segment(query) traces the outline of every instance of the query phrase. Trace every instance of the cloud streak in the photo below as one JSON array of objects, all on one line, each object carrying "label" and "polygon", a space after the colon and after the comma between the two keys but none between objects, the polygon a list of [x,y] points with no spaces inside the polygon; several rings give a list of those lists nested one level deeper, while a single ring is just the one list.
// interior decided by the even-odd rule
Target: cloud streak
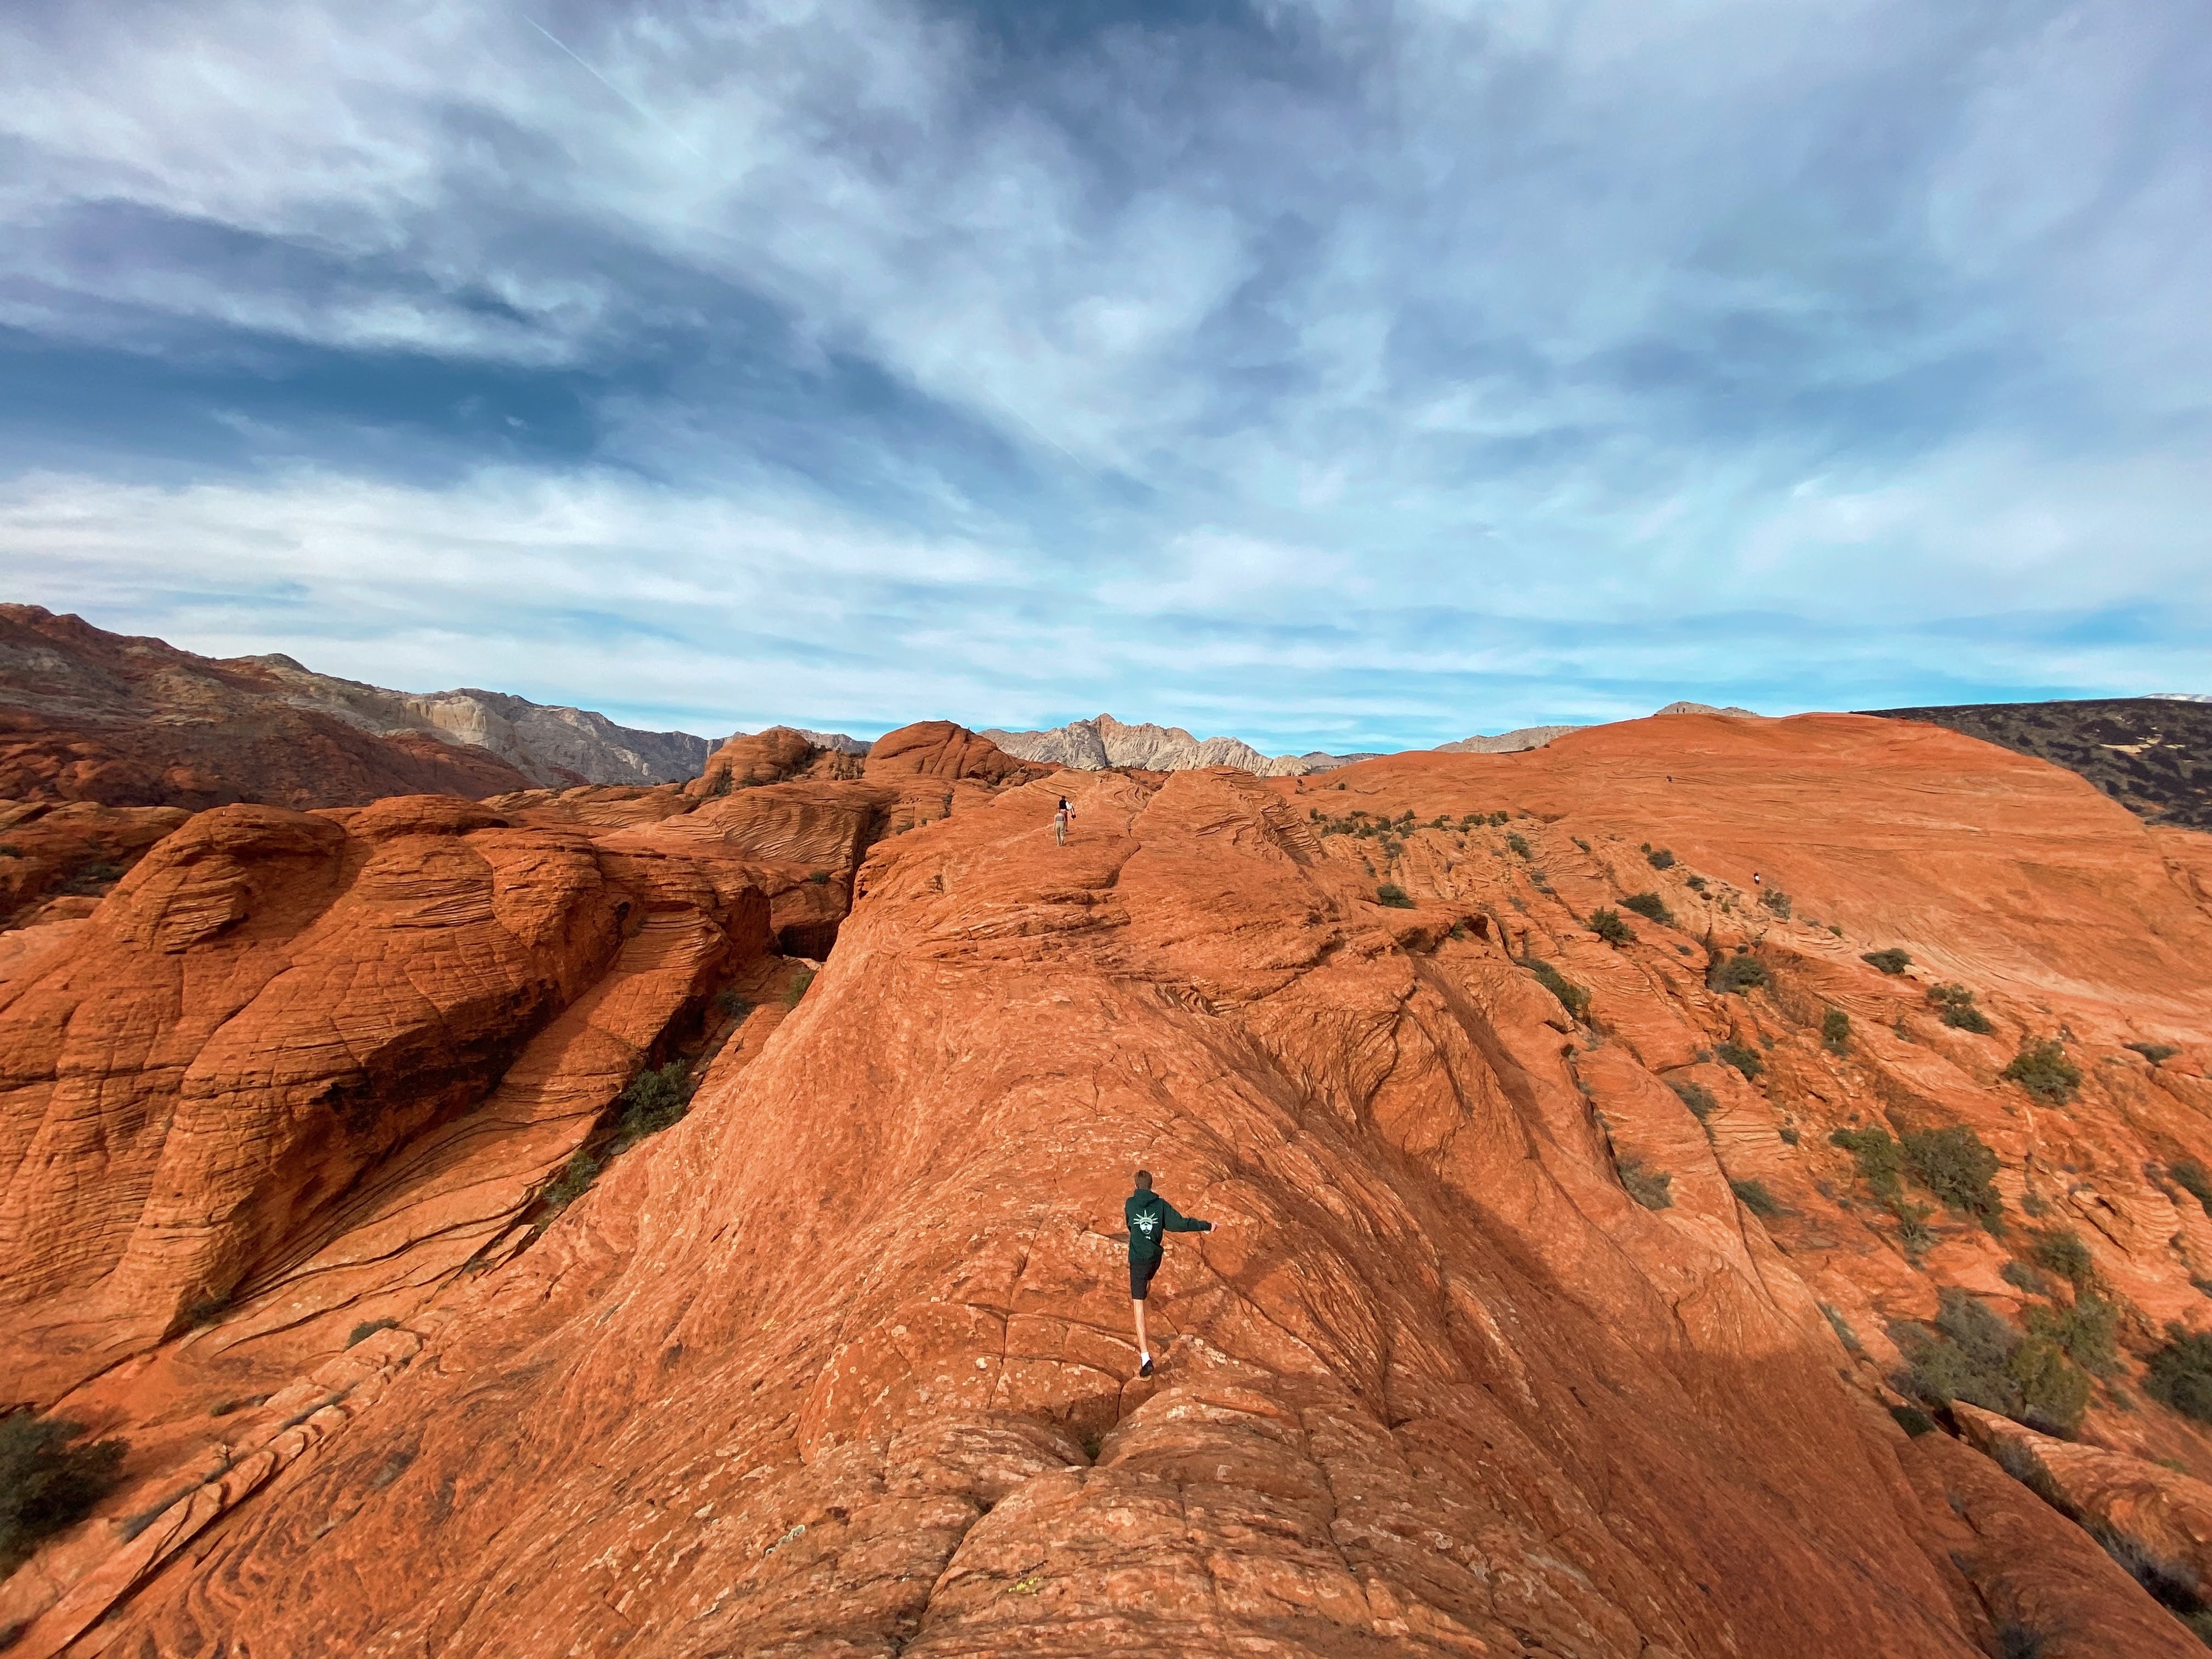
[{"label": "cloud streak", "polygon": [[714,730],[780,717],[866,729],[930,713],[1010,726],[1112,709],[1296,747],[1431,742],[1509,725],[1632,712],[1681,694],[1779,709],[2212,684],[2207,438],[2212,434],[2212,52],[2189,6],[1700,4],[1146,5],[1122,14],[901,3],[270,9],[68,6],[1,26],[0,404],[15,478],[0,494],[0,542],[23,594],[206,648],[274,649],[387,684],[489,683]]}]

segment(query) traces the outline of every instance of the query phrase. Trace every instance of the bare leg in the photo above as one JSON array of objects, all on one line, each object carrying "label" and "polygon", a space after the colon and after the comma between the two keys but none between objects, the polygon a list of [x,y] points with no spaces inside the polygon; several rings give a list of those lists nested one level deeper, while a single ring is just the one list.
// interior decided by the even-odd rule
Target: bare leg
[{"label": "bare leg", "polygon": [[1146,1304],[1143,1300],[1132,1300],[1140,1357],[1149,1356],[1146,1320]]}]

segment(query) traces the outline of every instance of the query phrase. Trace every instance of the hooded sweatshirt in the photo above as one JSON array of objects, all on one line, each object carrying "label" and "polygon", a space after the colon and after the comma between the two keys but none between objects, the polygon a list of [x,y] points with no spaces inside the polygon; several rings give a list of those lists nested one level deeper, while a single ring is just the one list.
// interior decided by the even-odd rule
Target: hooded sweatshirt
[{"label": "hooded sweatshirt", "polygon": [[1210,1221],[1182,1216],[1169,1202],[1150,1190],[1137,1190],[1125,1202],[1125,1217],[1129,1234],[1129,1261],[1137,1263],[1156,1263],[1163,1255],[1164,1232],[1202,1232],[1212,1231]]}]

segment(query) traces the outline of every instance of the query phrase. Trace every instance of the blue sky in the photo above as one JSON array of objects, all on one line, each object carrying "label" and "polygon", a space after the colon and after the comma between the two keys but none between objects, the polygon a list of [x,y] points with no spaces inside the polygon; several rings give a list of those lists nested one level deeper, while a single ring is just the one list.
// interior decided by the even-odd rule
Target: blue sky
[{"label": "blue sky", "polygon": [[916,717],[1027,726],[1107,710],[1290,750],[1415,746],[1528,723],[1619,718],[1684,696],[1770,711],[2212,689],[2212,39],[2198,0],[1929,5],[1923,0],[1494,0],[1007,3],[46,3],[0,15],[0,550],[8,595],[217,654],[283,649],[321,670],[420,690],[474,684],[711,735],[777,720],[868,734]]}]

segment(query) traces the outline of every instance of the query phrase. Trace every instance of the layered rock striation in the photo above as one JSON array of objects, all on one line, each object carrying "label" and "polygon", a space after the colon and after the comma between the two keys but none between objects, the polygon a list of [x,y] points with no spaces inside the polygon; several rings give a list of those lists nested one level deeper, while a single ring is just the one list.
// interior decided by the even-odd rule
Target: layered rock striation
[{"label": "layered rock striation", "polygon": [[[1581,732],[1516,755],[1406,755],[1275,781],[1229,769],[1043,774],[954,726],[892,733],[860,766],[795,734],[757,733],[686,789],[593,790],[184,824],[80,923],[97,981],[56,963],[0,987],[10,1145],[143,1134],[139,1162],[54,1151],[9,1193],[22,1328],[94,1309],[100,1371],[15,1352],[20,1392],[140,1445],[139,1485],[20,1572],[0,1599],[27,1653],[1113,1654],[1177,1648],[1316,1655],[2177,1656],[2202,1650],[2087,1523],[2131,1464],[2212,1474],[2212,1445],[2139,1380],[2166,1324],[2206,1329],[2212,1224],[2173,1171],[2205,1155],[2211,925],[2191,857],[2067,773],[1931,727],[1838,716],[1759,721],[1692,714]],[[720,980],[768,968],[778,872],[817,858],[852,894],[822,972],[801,997],[760,994],[676,1125],[641,1141],[538,1228],[446,1142],[509,1089],[547,1087],[601,1038],[551,1035],[602,987],[586,1024],[625,1043],[602,1091]],[[2117,1310],[2064,1442],[2118,1462],[2066,1471],[2073,1515],[1989,1455],[1930,1381],[1963,1294],[2020,1345],[2042,1316]],[[519,1059],[464,1042],[375,1071],[408,1037],[329,1039],[342,953],[403,1033],[403,983],[490,986]],[[1158,1376],[1136,1376],[1120,1206],[1136,1165],[1216,1233],[1175,1239],[1151,1305]],[[212,1018],[278,958],[309,963],[295,1026],[230,1048]],[[1873,1130],[1983,1148],[1987,1189],[1920,1163],[1871,1180],[1852,1150]],[[599,959],[617,889],[675,927],[636,991]],[[442,1206],[475,1206],[489,1240],[449,1267],[410,1254]],[[2057,1098],[2005,1074],[2022,1049],[2053,1042],[2075,1075]],[[252,1263],[203,1328],[161,1336],[222,1262]],[[208,1419],[216,1350],[270,1398]],[[303,1261],[356,1288],[343,1311],[296,1315]],[[364,1082],[325,1102],[313,1056],[343,1053]],[[336,1325],[386,1304],[398,1324],[343,1349]],[[2160,1525],[2188,1527],[2195,1486],[2172,1489]],[[1066,845],[1051,830],[1060,793],[1079,810]]]}]

